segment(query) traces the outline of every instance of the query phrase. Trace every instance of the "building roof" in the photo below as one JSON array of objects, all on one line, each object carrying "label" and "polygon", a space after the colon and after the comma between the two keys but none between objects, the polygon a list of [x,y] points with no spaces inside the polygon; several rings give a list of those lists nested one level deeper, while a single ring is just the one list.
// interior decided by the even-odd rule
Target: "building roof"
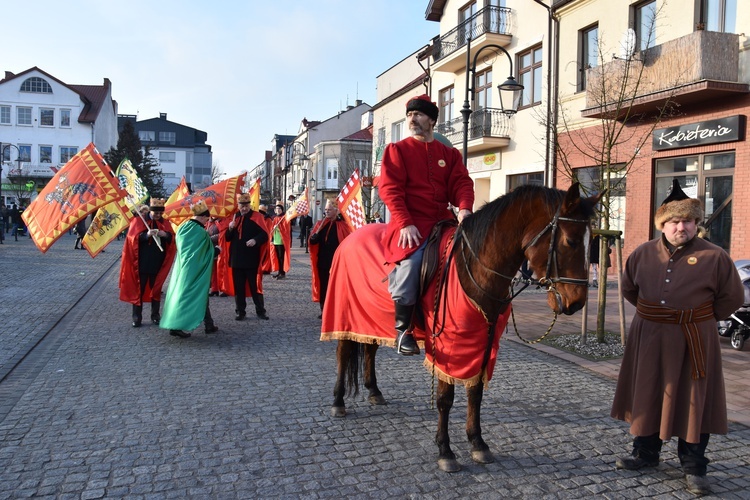
[{"label": "building roof", "polygon": [[448,0],[430,0],[428,6],[426,10],[425,15],[426,20],[431,21],[439,21],[443,14],[443,10]]},{"label": "building roof", "polygon": [[[85,85],[67,84],[55,77],[35,66],[17,74],[7,71],[5,72],[5,76],[0,82],[0,84],[6,83],[12,80],[25,77],[31,72],[35,71],[41,73],[46,78],[50,79],[78,94],[84,104],[84,106],[78,118],[78,123],[93,123],[98,116],[105,101],[111,92],[111,83],[108,78],[104,78],[103,85]],[[114,107],[116,102],[112,101]]]},{"label": "building roof", "polygon": [[372,142],[373,138],[373,129],[372,124],[366,128],[349,135],[343,138],[342,140],[353,141]]},{"label": "building roof", "polygon": [[424,74],[418,77],[405,85],[401,88],[388,96],[377,103],[371,108],[373,111],[377,109],[402,96],[417,87],[421,84],[423,84],[429,80],[429,77]]}]

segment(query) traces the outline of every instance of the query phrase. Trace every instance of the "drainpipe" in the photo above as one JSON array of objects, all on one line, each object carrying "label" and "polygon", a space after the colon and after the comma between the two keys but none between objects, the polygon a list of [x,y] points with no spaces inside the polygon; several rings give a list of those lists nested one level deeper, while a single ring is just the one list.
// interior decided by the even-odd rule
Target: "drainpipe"
[{"label": "drainpipe", "polygon": [[[557,98],[559,85],[558,80],[559,56],[559,35],[558,22],[554,15],[552,8],[541,0],[533,0],[548,11],[547,58],[548,62],[547,81],[547,98],[546,143],[545,160],[544,185],[548,187],[556,187],[556,149],[558,114]],[[553,23],[555,27],[554,32],[555,39],[553,44]]]}]

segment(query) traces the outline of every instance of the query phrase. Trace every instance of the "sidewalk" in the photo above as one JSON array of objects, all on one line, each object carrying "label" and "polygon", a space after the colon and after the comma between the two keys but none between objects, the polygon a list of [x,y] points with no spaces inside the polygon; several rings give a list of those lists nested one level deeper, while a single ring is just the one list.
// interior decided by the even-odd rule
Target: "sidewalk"
[{"label": "sidewalk", "polygon": [[[750,346],[745,347],[743,351],[738,351],[732,348],[728,338],[720,337],[727,401],[728,416],[730,420],[750,426]],[[546,294],[524,292],[513,301],[519,333],[527,340],[535,340],[542,333],[534,334],[534,332],[545,332],[554,317],[546,302]],[[621,359],[594,361],[541,343],[531,344],[532,348],[571,362],[612,379],[618,378]],[[606,315],[605,326],[606,330],[619,334],[620,330],[616,280],[611,277],[607,291]],[[582,312],[569,316],[559,316],[550,335],[576,334],[580,335],[582,331]],[[596,320],[598,289],[593,288],[589,290],[589,302],[587,306],[587,329],[590,342],[594,342],[593,333],[596,328]],[[625,316],[626,334],[635,311],[635,307],[625,301]],[[505,340],[521,343],[510,324],[509,329],[504,336]]]}]

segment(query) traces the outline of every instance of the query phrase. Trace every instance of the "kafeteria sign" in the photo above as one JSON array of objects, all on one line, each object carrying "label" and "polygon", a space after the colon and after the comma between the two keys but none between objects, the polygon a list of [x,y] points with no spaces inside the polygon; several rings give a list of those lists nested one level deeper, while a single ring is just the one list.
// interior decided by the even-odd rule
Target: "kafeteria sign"
[{"label": "kafeteria sign", "polygon": [[652,137],[653,141],[652,147],[653,151],[659,151],[680,148],[744,140],[745,132],[745,118],[742,114],[729,117],[655,130]]}]

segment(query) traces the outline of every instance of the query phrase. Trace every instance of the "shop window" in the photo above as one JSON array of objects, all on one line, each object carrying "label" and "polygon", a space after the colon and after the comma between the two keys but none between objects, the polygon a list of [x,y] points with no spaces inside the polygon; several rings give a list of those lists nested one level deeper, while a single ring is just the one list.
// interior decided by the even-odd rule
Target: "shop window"
[{"label": "shop window", "polygon": [[[669,193],[674,178],[678,179],[682,188],[688,196],[701,200],[704,211],[704,219],[701,225],[707,230],[706,239],[730,252],[732,217],[733,177],[735,165],[735,152],[724,152],[657,160],[654,197],[654,210],[656,210]],[[661,234],[655,230],[655,234]]]},{"label": "shop window", "polygon": [[509,192],[520,186],[525,185],[532,185],[543,186],[544,182],[544,177],[542,172],[534,172],[534,173],[511,175],[508,176],[508,190]]}]

